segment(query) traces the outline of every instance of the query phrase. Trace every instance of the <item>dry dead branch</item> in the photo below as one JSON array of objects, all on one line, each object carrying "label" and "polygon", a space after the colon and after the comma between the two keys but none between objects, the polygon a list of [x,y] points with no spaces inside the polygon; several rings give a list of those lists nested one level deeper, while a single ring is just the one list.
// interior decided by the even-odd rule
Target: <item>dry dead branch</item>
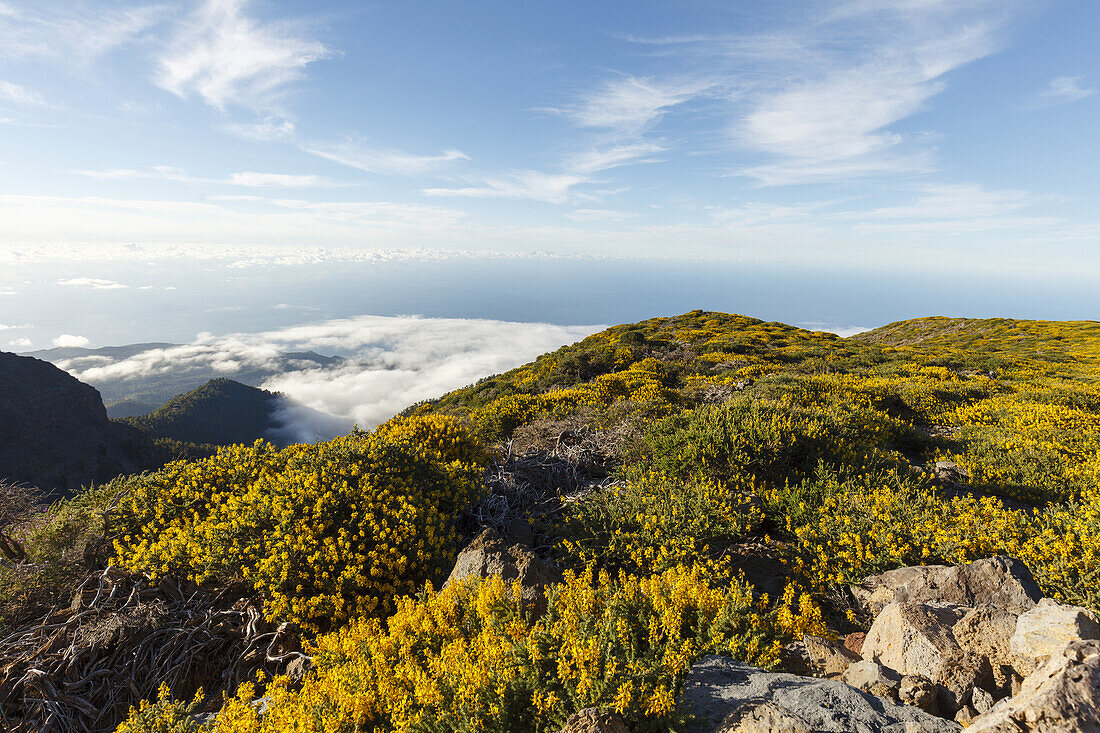
[{"label": "dry dead branch", "polygon": [[190,700],[200,686],[216,709],[223,691],[231,692],[261,669],[272,675],[282,670],[290,660],[304,655],[297,651],[296,635],[286,625],[277,628],[264,620],[257,603],[234,588],[218,592],[183,587],[168,579],[152,585],[146,577],[111,566],[88,576],[76,591],[70,608],[51,614],[0,639],[0,729],[14,733],[71,733],[110,730],[141,700],[155,698],[160,683],[167,683],[174,698]]}]

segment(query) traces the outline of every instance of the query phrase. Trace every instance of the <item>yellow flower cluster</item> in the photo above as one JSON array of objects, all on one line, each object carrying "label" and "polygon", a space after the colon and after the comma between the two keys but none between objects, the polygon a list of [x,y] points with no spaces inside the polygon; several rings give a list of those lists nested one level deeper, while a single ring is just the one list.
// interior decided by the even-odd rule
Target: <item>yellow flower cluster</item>
[{"label": "yellow flower cluster", "polygon": [[[795,569],[819,590],[830,584],[856,583],[871,574],[906,565],[941,563],[959,564],[999,554],[1014,556],[1029,566],[1045,594],[1098,609],[1100,598],[1100,487],[1089,490],[1080,499],[1039,512],[1008,508],[996,497],[959,496],[948,499],[927,486],[895,472],[865,474],[843,482],[832,476],[820,476],[816,482],[820,504],[787,513],[787,527],[795,539]],[[775,502],[783,490],[771,490],[766,498]]]},{"label": "yellow flower cluster", "polygon": [[375,434],[358,433],[314,446],[296,445],[280,451],[265,443],[224,448],[208,460],[172,464],[154,475],[136,478],[118,517],[120,537],[114,542],[117,555],[123,565],[157,576],[171,574],[205,582],[246,578],[266,597],[266,615],[317,629],[355,617],[388,612],[395,596],[412,592],[425,580],[444,576],[453,560],[457,539],[451,524],[454,513],[476,500],[483,490],[480,468],[469,460],[483,460],[484,450],[451,418],[434,416],[397,421]]},{"label": "yellow flower cluster", "polygon": [[215,733],[296,733],[443,730],[461,732],[551,733],[573,711],[593,705],[614,707],[638,730],[653,730],[679,719],[674,704],[687,669],[700,654],[721,653],[766,666],[776,663],[781,645],[804,630],[820,631],[820,611],[806,599],[800,608],[768,613],[738,581],[724,589],[712,587],[699,569],[680,567],[647,577],[568,572],[565,581],[549,590],[547,612],[537,620],[500,578],[451,585],[437,593],[428,585],[418,598],[401,598],[385,626],[376,619],[364,619],[319,639],[314,654],[316,667],[297,691],[279,677],[266,689],[266,712],[261,719],[253,708],[254,685],[245,685],[224,707],[213,727]]},{"label": "yellow flower cluster", "polygon": [[656,572],[684,564],[702,563],[712,567],[716,576],[722,574],[724,545],[755,530],[764,518],[761,510],[748,493],[752,485],[721,484],[699,477],[684,480],[650,470],[606,491],[596,492],[577,504],[564,517],[560,525],[561,548],[572,564],[583,567],[589,565],[639,572]]},{"label": "yellow flower cluster", "polygon": [[190,703],[170,700],[169,686],[163,682],[158,689],[158,698],[155,702],[143,700],[138,708],[131,708],[129,717],[115,729],[115,733],[199,733],[205,729],[197,723],[193,716],[203,700],[203,693],[200,688]]}]

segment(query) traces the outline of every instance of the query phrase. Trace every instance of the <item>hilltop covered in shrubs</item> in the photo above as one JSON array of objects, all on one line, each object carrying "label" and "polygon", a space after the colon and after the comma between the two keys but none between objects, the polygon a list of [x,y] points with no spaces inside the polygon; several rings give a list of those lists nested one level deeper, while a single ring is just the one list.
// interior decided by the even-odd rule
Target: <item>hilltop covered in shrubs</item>
[{"label": "hilltop covered in shrubs", "polygon": [[[883,571],[911,565],[955,565],[1004,554],[1024,562],[1045,596],[1100,610],[1100,324],[931,318],[902,322],[848,339],[733,315],[697,312],[609,329],[517,369],[414,407],[379,428],[326,443],[277,449],[263,442],[220,449],[216,456],[117,481],[58,507],[36,527],[14,530],[41,572],[64,555],[59,537],[107,537],[101,559],[146,576],[251,594],[271,624],[288,622],[300,631],[311,670],[228,688],[211,678],[201,700],[168,680],[159,701],[144,704],[119,730],[312,731],[558,731],[569,716],[588,707],[615,711],[634,731],[679,730],[692,714],[679,695],[690,668],[705,655],[721,655],[769,669],[784,663],[784,648],[808,634],[831,638],[868,628],[873,618],[847,588]],[[501,580],[456,580],[442,587],[463,544],[489,527],[561,576],[535,598]],[[285,671],[277,658],[267,673]]]}]

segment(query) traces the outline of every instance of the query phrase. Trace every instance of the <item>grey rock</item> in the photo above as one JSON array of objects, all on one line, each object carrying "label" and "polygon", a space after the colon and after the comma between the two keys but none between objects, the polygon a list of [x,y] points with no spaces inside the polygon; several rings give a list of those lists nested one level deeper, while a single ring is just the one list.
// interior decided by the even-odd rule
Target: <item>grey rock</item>
[{"label": "grey rock", "polygon": [[507,583],[520,581],[522,600],[538,603],[544,602],[544,587],[561,579],[557,572],[543,563],[541,559],[529,549],[517,544],[508,545],[493,529],[486,529],[464,548],[459,555],[445,585],[471,578],[486,578],[498,575]]},{"label": "grey rock", "polygon": [[810,656],[806,643],[800,640],[786,644],[780,651],[780,660],[779,667],[783,671],[802,676],[814,676],[817,672],[814,661]]},{"label": "grey rock", "polygon": [[558,733],[631,733],[622,717],[613,711],[604,710],[596,708],[586,708],[570,716]]},{"label": "grey rock", "polygon": [[683,710],[698,717],[694,731],[734,733],[936,733],[961,730],[955,723],[934,717],[916,709],[898,706],[835,680],[825,680],[771,672],[740,663],[725,657],[707,656],[692,667],[684,685],[681,701]]},{"label": "grey rock", "polygon": [[314,666],[312,658],[303,654],[297,654],[287,665],[284,674],[294,683],[298,683],[302,682],[309,672],[313,670]]},{"label": "grey rock", "polygon": [[877,662],[901,675],[919,674],[930,678],[935,675],[945,659],[961,651],[951,632],[952,626],[963,617],[968,609],[943,604],[891,603],[878,615],[867,635],[862,648],[863,658]]},{"label": "grey rock", "polygon": [[901,568],[867,578],[852,590],[860,604],[873,615],[877,615],[890,602],[939,602],[972,607],[990,605],[1015,613],[1023,613],[1035,605],[1043,596],[1030,572],[1022,562],[1009,557],[999,556],[959,566],[917,566]]},{"label": "grey rock", "polygon": [[1069,642],[1080,639],[1100,639],[1100,625],[1094,612],[1082,607],[1063,604],[1045,597],[1039,604],[1018,618],[1015,631],[1010,640],[1010,648],[1015,667],[1024,675],[1030,674],[1048,657],[1061,651]]},{"label": "grey rock", "polygon": [[840,677],[841,681],[859,690],[896,700],[900,677],[897,673],[884,667],[876,662],[868,660],[864,660],[852,663]]},{"label": "grey rock", "polygon": [[1051,656],[1046,663],[1028,677],[1017,695],[996,704],[993,709],[977,717],[967,730],[975,733],[1094,733],[1100,730],[1100,640],[1079,640],[1070,642],[1062,651]]},{"label": "grey rock", "polygon": [[962,651],[944,659],[932,680],[937,687],[941,715],[952,715],[965,705],[970,703],[973,689],[977,687],[988,688],[993,687],[993,674],[988,658],[977,653]]},{"label": "grey rock", "polygon": [[971,696],[970,705],[977,714],[985,713],[992,709],[995,703],[995,698],[991,693],[980,687],[975,687],[971,692]]},{"label": "grey rock", "polygon": [[933,682],[926,676],[918,674],[905,675],[901,680],[898,691],[899,701],[904,705],[915,707],[933,715],[940,714],[937,689]]},{"label": "grey rock", "polygon": [[938,481],[948,484],[954,484],[965,483],[969,478],[969,474],[955,463],[951,461],[942,460],[935,462],[931,471]]},{"label": "grey rock", "polygon": [[1013,667],[1014,658],[1011,652],[1010,641],[1016,630],[1018,615],[992,606],[983,606],[969,610],[952,628],[952,632],[960,648],[964,651],[976,653],[988,659],[993,677],[993,686],[988,688],[1002,696],[1011,694],[1014,679],[1020,679]]},{"label": "grey rock", "polygon": [[968,726],[973,719],[977,717],[978,713],[971,705],[967,704],[958,710],[954,716],[954,720],[961,725]]}]

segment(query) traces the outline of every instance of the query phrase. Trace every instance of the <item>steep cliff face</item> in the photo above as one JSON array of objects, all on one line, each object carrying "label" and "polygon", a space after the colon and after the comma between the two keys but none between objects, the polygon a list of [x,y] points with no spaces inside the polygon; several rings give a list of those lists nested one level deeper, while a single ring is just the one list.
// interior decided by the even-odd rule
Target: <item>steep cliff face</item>
[{"label": "steep cliff face", "polygon": [[92,482],[106,481],[119,474],[142,470],[158,463],[157,451],[137,430],[110,422],[98,391],[49,363],[37,359],[0,352],[0,479],[26,483],[58,495]]}]

